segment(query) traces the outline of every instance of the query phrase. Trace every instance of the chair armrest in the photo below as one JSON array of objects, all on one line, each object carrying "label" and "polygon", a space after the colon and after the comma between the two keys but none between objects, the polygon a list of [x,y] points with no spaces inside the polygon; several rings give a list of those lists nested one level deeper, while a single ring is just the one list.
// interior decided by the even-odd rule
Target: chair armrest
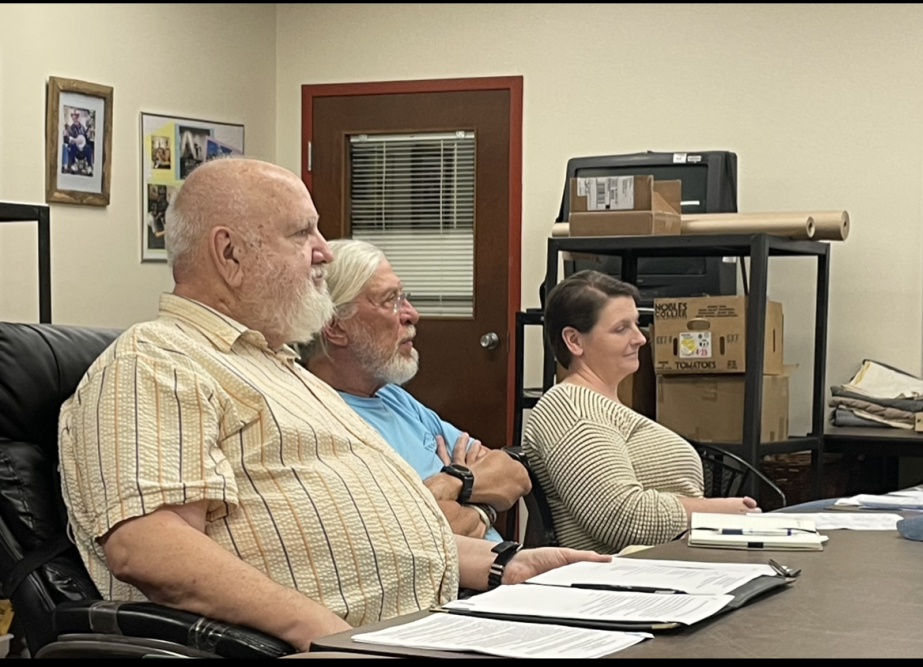
[{"label": "chair armrest", "polygon": [[519,462],[528,469],[529,467],[525,454],[521,445],[509,445],[502,448],[502,451],[506,452],[511,457]]},{"label": "chair armrest", "polygon": [[274,658],[296,653],[296,649],[286,642],[251,628],[229,624],[150,602],[133,602],[82,600],[60,604],[54,611],[55,635],[101,634],[160,640],[211,653],[226,658]]}]

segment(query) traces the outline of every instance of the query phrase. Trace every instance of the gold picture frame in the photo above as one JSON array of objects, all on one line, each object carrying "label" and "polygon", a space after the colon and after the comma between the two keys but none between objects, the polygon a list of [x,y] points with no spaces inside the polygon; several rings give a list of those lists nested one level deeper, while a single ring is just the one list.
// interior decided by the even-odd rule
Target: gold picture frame
[{"label": "gold picture frame", "polygon": [[46,202],[94,206],[108,206],[110,201],[113,100],[113,87],[59,77],[49,77],[47,92],[46,119]]}]

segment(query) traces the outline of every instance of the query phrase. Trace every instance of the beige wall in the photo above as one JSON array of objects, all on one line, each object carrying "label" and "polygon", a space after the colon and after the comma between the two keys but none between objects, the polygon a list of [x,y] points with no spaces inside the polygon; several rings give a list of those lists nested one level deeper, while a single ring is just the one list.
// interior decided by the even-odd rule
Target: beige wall
[{"label": "beige wall", "polygon": [[[524,76],[523,306],[538,306],[537,287],[543,276],[545,240],[559,205],[566,162],[569,157],[650,150],[734,150],[738,155],[740,210],[847,209],[855,223],[849,241],[832,247],[828,384],[846,381],[866,356],[919,373],[923,354],[923,230],[920,195],[923,178],[923,88],[913,82],[923,63],[918,37],[923,31],[923,7],[911,5],[687,5],[308,5],[278,5],[277,160],[296,171],[300,160],[300,84],[313,83],[513,75]],[[793,379],[793,428],[807,428],[813,329],[813,265],[804,259],[773,259],[769,295],[784,302],[787,361],[801,364]],[[539,348],[534,336],[527,360],[536,383]]]},{"label": "beige wall", "polygon": [[[275,158],[276,121],[275,106],[275,5],[224,4],[48,5],[0,4],[0,201],[44,202],[45,83],[50,75],[114,86],[112,203],[106,208],[53,205],[51,213],[52,241],[53,320],[62,323],[123,327],[156,314],[157,295],[173,285],[165,263],[140,263],[141,203],[139,131],[140,111],[245,124],[247,153],[271,160]],[[0,319],[38,321],[35,224],[22,224],[0,226]]]}]

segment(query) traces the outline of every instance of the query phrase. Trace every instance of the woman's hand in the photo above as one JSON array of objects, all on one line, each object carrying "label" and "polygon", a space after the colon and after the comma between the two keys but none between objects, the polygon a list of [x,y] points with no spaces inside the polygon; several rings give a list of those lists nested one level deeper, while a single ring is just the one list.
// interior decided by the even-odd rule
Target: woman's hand
[{"label": "woman's hand", "polygon": [[754,498],[746,497],[716,498],[697,498],[679,497],[680,502],[690,517],[693,512],[738,514],[757,513],[762,512]]},{"label": "woman's hand", "polygon": [[715,508],[706,510],[706,511],[718,513],[742,514],[762,512],[757,506],[757,502],[752,498],[746,497],[716,498],[706,499]]}]

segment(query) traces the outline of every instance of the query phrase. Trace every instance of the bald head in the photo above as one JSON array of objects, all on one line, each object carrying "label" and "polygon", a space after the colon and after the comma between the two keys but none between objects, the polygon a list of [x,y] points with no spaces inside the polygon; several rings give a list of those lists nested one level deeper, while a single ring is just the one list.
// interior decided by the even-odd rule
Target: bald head
[{"label": "bald head", "polygon": [[251,243],[258,244],[268,219],[276,219],[297,198],[310,198],[303,183],[290,171],[266,162],[238,157],[212,160],[197,167],[183,183],[166,213],[166,246],[169,260],[173,267],[174,277],[178,282],[190,279],[197,271],[205,266],[209,236],[213,228],[220,225],[239,233]]},{"label": "bald head", "polygon": [[318,215],[307,189],[293,173],[269,163],[239,158],[223,158],[198,166],[183,184],[167,211],[166,242],[175,280],[174,293],[210,306],[252,329],[261,332],[274,350],[287,341],[305,340],[313,336],[334,313],[323,279],[323,266],[331,260],[329,248],[318,227]]}]

